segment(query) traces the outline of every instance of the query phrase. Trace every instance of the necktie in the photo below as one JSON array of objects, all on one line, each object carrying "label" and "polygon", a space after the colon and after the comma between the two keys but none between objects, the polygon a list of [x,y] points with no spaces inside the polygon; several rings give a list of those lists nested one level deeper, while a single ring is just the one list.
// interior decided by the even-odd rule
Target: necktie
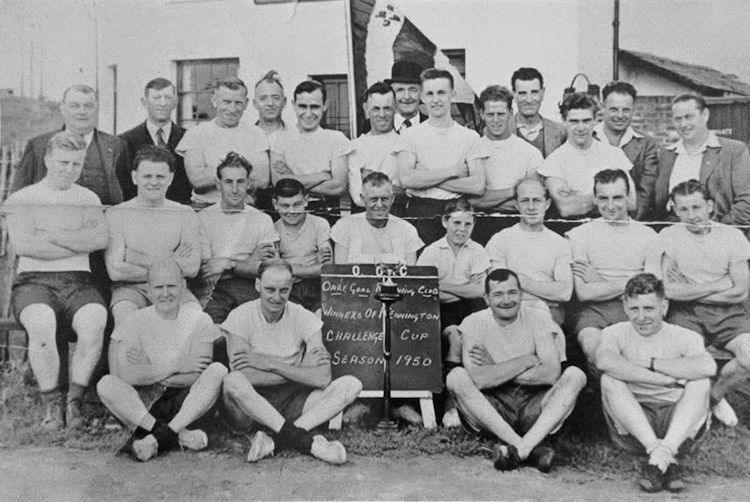
[{"label": "necktie", "polygon": [[412,126],[410,119],[406,119],[405,121],[404,119],[403,126],[406,128],[408,128]]},{"label": "necktie", "polygon": [[156,133],[157,141],[157,146],[164,148],[166,148],[166,143],[164,140],[164,133],[163,128],[159,128]]}]

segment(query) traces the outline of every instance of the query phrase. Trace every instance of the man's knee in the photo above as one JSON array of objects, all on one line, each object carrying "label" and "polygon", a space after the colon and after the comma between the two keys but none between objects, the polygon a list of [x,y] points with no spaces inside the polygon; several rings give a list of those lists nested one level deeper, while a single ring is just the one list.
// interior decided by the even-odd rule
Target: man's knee
[{"label": "man's knee", "polygon": [[133,312],[137,311],[140,308],[134,302],[127,300],[121,300],[114,304],[111,308],[112,313],[115,323],[118,324],[124,320],[127,316]]},{"label": "man's knee", "polygon": [[251,384],[241,372],[228,372],[223,378],[222,384],[224,394],[232,398],[235,398],[240,395],[247,393],[255,393],[255,391]]},{"label": "man's knee", "polygon": [[471,387],[475,387],[474,383],[465,368],[461,367],[456,367],[447,374],[446,379],[446,388],[453,393],[459,395],[465,393],[466,389]]},{"label": "man's knee", "polygon": [[570,388],[579,391],[585,387],[587,380],[585,373],[581,369],[574,366],[567,367],[562,374],[559,381],[562,386],[566,388]]},{"label": "man's knee", "polygon": [[586,356],[590,359],[594,357],[600,341],[601,335],[601,330],[592,327],[588,327],[580,330],[577,337],[578,341]]},{"label": "man's knee", "polygon": [[49,305],[39,303],[29,305],[23,309],[19,315],[19,320],[24,327],[28,334],[31,342],[33,337],[41,337],[54,339],[57,326],[56,315],[54,311]]},{"label": "man's knee", "polygon": [[115,399],[119,389],[124,382],[114,375],[109,374],[102,377],[99,381],[96,386],[97,393],[101,399],[105,402]]},{"label": "man's knee", "polygon": [[700,378],[702,379],[691,380],[685,383],[685,389],[686,392],[690,391],[695,393],[708,395],[710,391],[711,387],[711,380],[708,378]]},{"label": "man's knee", "polygon": [[228,369],[222,364],[217,362],[213,362],[206,368],[202,374],[203,377],[211,381],[214,381],[220,384],[224,381],[225,377],[228,376]]},{"label": "man's knee", "polygon": [[728,345],[728,349],[732,345],[735,345],[729,350],[732,350],[739,365],[745,372],[750,372],[750,334],[742,334],[730,345]]},{"label": "man's knee", "polygon": [[359,395],[362,390],[363,386],[361,382],[357,377],[350,375],[345,375],[336,379],[332,384],[335,384],[343,393],[347,401],[354,401]]}]

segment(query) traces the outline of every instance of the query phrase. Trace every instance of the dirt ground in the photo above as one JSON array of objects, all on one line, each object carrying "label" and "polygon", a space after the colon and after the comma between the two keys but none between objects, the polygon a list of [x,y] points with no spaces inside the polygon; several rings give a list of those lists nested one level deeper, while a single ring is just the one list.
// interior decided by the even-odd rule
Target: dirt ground
[{"label": "dirt ground", "polygon": [[718,477],[703,477],[690,481],[687,492],[678,496],[668,494],[648,495],[640,493],[632,477],[598,478],[565,468],[543,475],[531,467],[510,473],[495,472],[488,460],[476,457],[462,458],[446,455],[401,459],[352,456],[344,466],[332,467],[308,457],[286,456],[267,459],[258,464],[246,464],[242,458],[209,452],[195,453],[174,452],[145,464],[105,452],[54,447],[30,447],[4,450],[0,453],[0,499],[7,501],[47,500],[68,501],[132,500],[142,502],[154,500],[196,501],[201,500],[551,500],[560,501],[603,500],[613,501],[648,500],[698,500],[705,501],[748,500],[749,480],[729,480]]}]

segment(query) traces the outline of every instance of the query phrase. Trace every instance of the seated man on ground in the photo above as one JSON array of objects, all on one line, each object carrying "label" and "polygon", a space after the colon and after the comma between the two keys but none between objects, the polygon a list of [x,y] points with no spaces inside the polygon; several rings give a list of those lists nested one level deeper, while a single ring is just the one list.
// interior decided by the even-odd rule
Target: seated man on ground
[{"label": "seated man on ground", "polygon": [[[166,199],[166,192],[174,176],[174,158],[167,149],[156,146],[145,146],[139,150],[133,162],[132,179],[137,188],[137,194],[134,198],[110,208],[106,214],[109,226],[110,238],[105,254],[105,260],[108,273],[113,282],[110,305],[116,326],[131,313],[150,304],[146,281],[148,268],[156,261],[170,258],[176,260],[186,278],[195,277],[199,270],[201,258],[200,232],[201,224],[191,207]],[[196,299],[186,288],[184,302],[194,302],[196,308],[201,308]]]},{"label": "seated man on ground", "polygon": [[448,375],[446,383],[455,400],[461,417],[469,430],[499,439],[494,455],[494,467],[499,470],[514,470],[523,462],[532,463],[542,472],[548,472],[553,464],[555,451],[544,443],[546,437],[558,431],[572,411],[579,393],[585,385],[586,377],[580,369],[571,366],[562,371],[560,362],[564,357],[556,345],[555,338],[563,336],[561,330],[552,320],[548,312],[523,305],[521,288],[517,275],[508,269],[495,269],[485,279],[485,299],[490,308],[468,316],[459,327],[463,340],[463,367],[454,368]]},{"label": "seated man on ground", "polygon": [[[490,263],[483,247],[471,239],[475,220],[472,206],[464,199],[454,199],[446,203],[442,221],[446,231],[446,236],[427,246],[417,261],[418,266],[436,266],[439,280],[441,332],[444,357],[444,374],[449,373],[452,368],[461,365],[461,336],[457,327],[467,315],[487,307],[483,299],[483,285]],[[443,419],[443,425],[449,427],[461,425],[455,407],[448,403]]]},{"label": "seated man on ground", "polygon": [[601,334],[601,330],[610,325],[627,320],[619,299],[624,291],[627,281],[636,274],[650,272],[660,276],[658,236],[654,230],[630,218],[627,211],[627,201],[632,188],[626,173],[621,170],[603,170],[594,176],[594,200],[602,217],[574,228],[566,234],[570,242],[573,259],[572,267],[575,292],[580,304],[574,315],[574,332],[588,362],[591,375],[596,376],[595,357]]},{"label": "seated man on ground", "polygon": [[[39,386],[46,411],[42,426],[46,430],[58,430],[66,425],[72,429],[81,428],[84,424],[81,408],[83,398],[101,353],[107,313],[104,301],[97,289],[95,280],[90,271],[89,253],[106,248],[108,238],[106,222],[98,196],[88,189],[75,184],[81,173],[86,153],[86,144],[83,138],[75,133],[63,131],[54,135],[48,140],[44,159],[46,174],[42,180],[19,190],[11,195],[3,206],[8,216],[8,231],[11,244],[19,260],[12,292],[13,314],[28,333],[28,351],[31,367]],[[76,349],[72,359],[66,409],[60,385],[60,355],[57,350],[59,334],[70,332],[66,327],[75,332]],[[69,342],[66,336],[60,343]]]},{"label": "seated man on ground", "polygon": [[[218,363],[210,363],[214,340],[219,332],[206,313],[194,308],[186,308],[180,304],[186,288],[182,271],[175,260],[156,261],[148,268],[148,290],[152,305],[132,314],[115,328],[109,351],[110,374],[103,377],[97,385],[98,394],[108,410],[127,426],[136,428],[127,445],[128,450],[140,461],[146,461],[167,450],[178,446],[194,450],[204,449],[208,443],[207,435],[202,430],[186,428],[211,410],[220,393],[222,380],[227,373],[226,367]],[[135,387],[140,387],[146,399],[142,399]]]},{"label": "seated man on ground", "polygon": [[701,337],[695,332],[663,321],[669,306],[664,294],[664,285],[652,274],[640,274],[628,280],[622,302],[629,321],[615,324],[603,329],[596,359],[598,369],[602,372],[601,387],[604,414],[611,438],[621,448],[636,454],[646,453],[649,459],[644,465],[639,483],[642,489],[649,492],[659,491],[663,488],[675,492],[685,488],[675,456],[681,448],[707,430],[709,414],[708,403],[711,377],[716,373],[716,364],[704,347]]},{"label": "seated man on ground", "polygon": [[243,303],[259,297],[253,283],[261,260],[277,256],[276,244],[279,239],[270,216],[253,207],[246,204],[247,190],[251,183],[252,166],[245,158],[235,152],[230,152],[217,168],[216,173],[221,200],[217,203],[207,207],[197,214],[208,240],[204,243],[202,272],[204,277],[215,284],[210,299],[204,308],[216,324],[223,322],[232,310]]},{"label": "seated man on ground", "polygon": [[339,441],[327,441],[323,435],[313,433],[314,428],[327,422],[355,400],[362,388],[361,382],[353,376],[344,376],[331,381],[330,356],[323,344],[320,319],[299,305],[288,301],[293,282],[293,268],[282,259],[265,260],[260,266],[256,283],[261,298],[236,307],[221,326],[227,336],[228,354],[232,371],[224,380],[224,403],[230,424],[234,428],[243,430],[260,428],[253,437],[247,460],[254,462],[272,454],[277,449],[291,448],[333,464],[346,463],[346,450]]},{"label": "seated man on ground", "polygon": [[324,218],[306,213],[307,201],[306,191],[302,183],[292,178],[282,178],[275,186],[274,206],[280,217],[274,224],[280,238],[279,247],[280,257],[291,265],[294,273],[294,282],[290,296],[291,300],[314,312],[321,308],[321,265],[333,262],[333,253],[330,241],[330,225]]},{"label": "seated man on ground", "polygon": [[750,245],[740,230],[711,220],[714,204],[707,191],[701,183],[694,179],[675,185],[670,195],[675,212],[683,224],[666,227],[659,233],[663,251],[662,264],[666,294],[671,304],[667,321],[703,334],[706,346],[728,351],[735,357],[722,367],[711,391],[711,404],[714,416],[730,428],[738,424],[738,418],[724,397],[729,391],[750,378],[750,316],[745,302],[748,294]]},{"label": "seated man on ground", "polygon": [[334,251],[334,260],[336,264],[355,263],[403,263],[413,266],[416,262],[416,253],[424,245],[413,225],[398,217],[390,214],[390,209],[393,202],[393,191],[390,179],[384,173],[374,172],[366,176],[362,183],[362,196],[365,206],[365,212],[342,217],[331,229],[331,237],[335,244]]}]

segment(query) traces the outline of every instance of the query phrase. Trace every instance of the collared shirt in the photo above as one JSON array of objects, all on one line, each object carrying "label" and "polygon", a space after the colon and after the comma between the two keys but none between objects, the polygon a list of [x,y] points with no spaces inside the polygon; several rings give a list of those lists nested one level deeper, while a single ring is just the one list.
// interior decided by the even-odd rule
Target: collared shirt
[{"label": "collared shirt", "polygon": [[87,150],[93,140],[94,130],[91,131],[91,132],[87,134],[82,136],[85,142]]},{"label": "collared shirt", "polygon": [[[612,146],[617,146],[618,148],[622,148],[629,143],[632,139],[637,138],[643,138],[643,135],[635,131],[632,127],[628,126],[624,133],[620,138],[619,144]],[[609,142],[608,136],[606,134],[604,130],[604,126],[603,122],[599,122],[594,128],[594,137],[601,141],[605,141]]]},{"label": "collared shirt", "polygon": [[[394,116],[394,130],[399,134],[403,133],[408,127],[402,127],[404,123],[407,119],[397,112]],[[421,116],[419,110],[414,116],[409,119],[412,127],[420,123],[421,121]]]},{"label": "collared shirt", "polygon": [[159,145],[157,134],[158,130],[162,128],[162,138],[165,144],[167,143],[171,133],[171,120],[164,126],[160,126],[153,124],[150,120],[146,120],[146,126],[154,145]]},{"label": "collared shirt", "polygon": [[439,281],[448,284],[460,286],[469,284],[474,276],[486,272],[490,267],[490,261],[484,248],[474,241],[469,240],[460,247],[455,254],[445,236],[426,248],[419,257],[416,265],[425,266],[433,266],[437,268]]},{"label": "collared shirt", "polygon": [[684,143],[682,139],[666,148],[675,152],[677,156],[675,160],[668,187],[670,192],[674,187],[680,183],[691,179],[700,180],[700,171],[702,163],[703,155],[708,147],[719,147],[721,146],[716,136],[713,132],[709,132],[705,142],[693,153],[688,153],[684,147]]},{"label": "collared shirt", "polygon": [[532,126],[528,126],[516,120],[517,130],[523,137],[529,141],[534,141],[537,137],[543,130],[544,126],[544,123],[540,116],[540,119],[538,123]]}]

